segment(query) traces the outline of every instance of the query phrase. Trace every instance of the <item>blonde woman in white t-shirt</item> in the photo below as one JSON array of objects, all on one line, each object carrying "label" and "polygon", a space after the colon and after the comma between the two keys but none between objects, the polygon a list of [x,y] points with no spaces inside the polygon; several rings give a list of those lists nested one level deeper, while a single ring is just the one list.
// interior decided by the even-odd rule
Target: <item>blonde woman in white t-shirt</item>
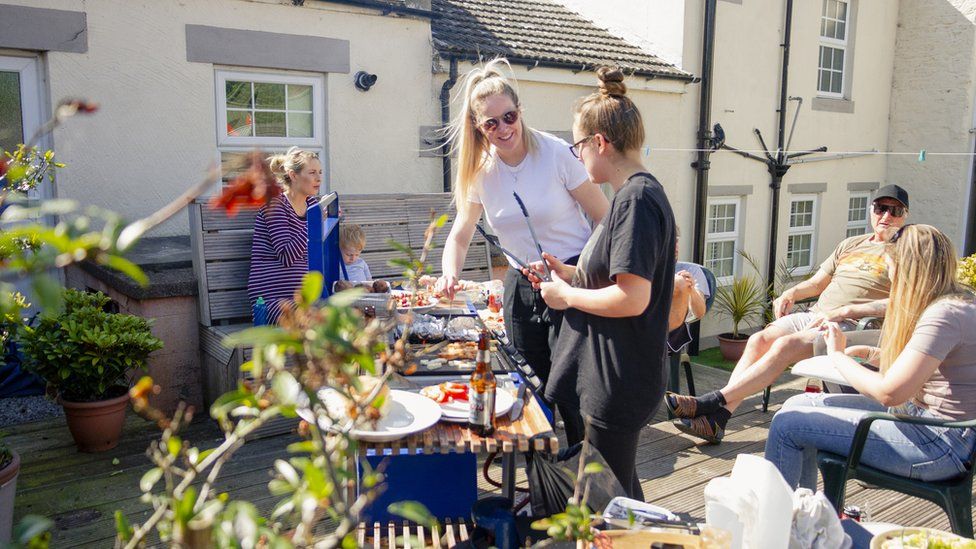
[{"label": "blonde woman in white t-shirt", "polygon": [[[529,128],[524,121],[515,81],[509,76],[511,68],[506,59],[496,59],[467,73],[463,80],[462,105],[449,128],[448,140],[459,161],[454,191],[457,216],[446,242],[442,262],[443,276],[437,281],[437,290],[452,297],[459,287],[459,276],[477,223],[483,215],[503,246],[526,262],[538,260],[538,253],[512,192],[518,192],[530,215],[542,248],[560,259],[571,261],[577,257],[591,234],[591,223],[600,222],[610,205],[597,185],[585,185],[589,178],[584,168],[570,151],[569,144],[552,135]],[[509,337],[542,380],[546,380],[549,372],[549,339],[555,336],[550,327],[558,325],[539,294],[509,260],[511,267],[505,277],[504,316]]]}]

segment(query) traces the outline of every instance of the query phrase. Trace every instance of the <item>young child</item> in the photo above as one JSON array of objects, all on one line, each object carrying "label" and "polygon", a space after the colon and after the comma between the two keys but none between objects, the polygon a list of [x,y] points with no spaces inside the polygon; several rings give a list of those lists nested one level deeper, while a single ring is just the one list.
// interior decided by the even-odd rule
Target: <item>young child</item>
[{"label": "young child", "polygon": [[366,239],[364,231],[359,225],[353,224],[340,224],[339,245],[347,276],[349,281],[368,281],[372,280],[370,270],[368,265],[360,256],[366,244]]}]

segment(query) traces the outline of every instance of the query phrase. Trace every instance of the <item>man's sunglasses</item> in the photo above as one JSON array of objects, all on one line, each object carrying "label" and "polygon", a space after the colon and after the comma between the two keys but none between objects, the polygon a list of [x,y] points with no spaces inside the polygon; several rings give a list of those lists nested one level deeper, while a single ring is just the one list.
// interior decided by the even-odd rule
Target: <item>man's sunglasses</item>
[{"label": "man's sunglasses", "polygon": [[894,205],[883,204],[877,203],[873,203],[873,211],[875,214],[880,216],[887,212],[893,217],[902,217],[906,211],[906,207]]},{"label": "man's sunglasses", "polygon": [[501,123],[502,122],[510,126],[515,124],[518,122],[520,114],[518,109],[514,109],[503,114],[500,118],[496,117],[489,118],[480,122],[478,126],[486,133],[492,133],[497,130]]}]

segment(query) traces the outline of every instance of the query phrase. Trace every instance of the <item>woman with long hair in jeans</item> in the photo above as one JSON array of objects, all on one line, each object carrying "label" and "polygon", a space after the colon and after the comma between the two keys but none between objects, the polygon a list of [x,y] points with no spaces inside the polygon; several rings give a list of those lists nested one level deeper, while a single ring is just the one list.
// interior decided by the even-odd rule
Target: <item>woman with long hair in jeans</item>
[{"label": "woman with long hair in jeans", "polygon": [[[816,451],[820,450],[847,456],[858,423],[866,412],[898,407],[897,411],[915,416],[957,420],[976,419],[976,306],[976,295],[956,280],[957,259],[950,239],[933,227],[925,225],[906,225],[889,240],[885,256],[893,286],[879,348],[856,345],[845,349],[846,337],[836,324],[828,324],[826,337],[828,356],[837,369],[860,394],[804,394],[791,397],[773,418],[765,450],[765,457],[776,465],[790,486],[817,489]],[[971,429],[953,429],[882,421],[873,423],[860,461],[865,464],[901,476],[927,481],[947,479],[966,472],[964,463],[976,442],[976,433]],[[861,365],[855,357],[879,366],[879,372]]]}]

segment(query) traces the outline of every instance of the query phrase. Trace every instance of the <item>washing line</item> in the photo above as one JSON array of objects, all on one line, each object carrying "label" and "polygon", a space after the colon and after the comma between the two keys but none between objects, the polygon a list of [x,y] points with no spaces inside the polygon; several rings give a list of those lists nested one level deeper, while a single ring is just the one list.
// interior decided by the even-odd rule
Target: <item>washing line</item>
[{"label": "washing line", "polygon": [[[919,151],[832,151],[818,152],[813,154],[840,155],[904,155],[920,157],[923,159],[929,156],[974,156],[976,153],[972,152],[931,152],[923,149]],[[708,152],[717,153],[723,149],[676,148],[644,147],[645,153],[662,152]],[[765,155],[767,151],[761,150],[735,149],[737,150],[728,152],[744,152],[759,155]],[[769,154],[775,154],[771,150]]]}]

